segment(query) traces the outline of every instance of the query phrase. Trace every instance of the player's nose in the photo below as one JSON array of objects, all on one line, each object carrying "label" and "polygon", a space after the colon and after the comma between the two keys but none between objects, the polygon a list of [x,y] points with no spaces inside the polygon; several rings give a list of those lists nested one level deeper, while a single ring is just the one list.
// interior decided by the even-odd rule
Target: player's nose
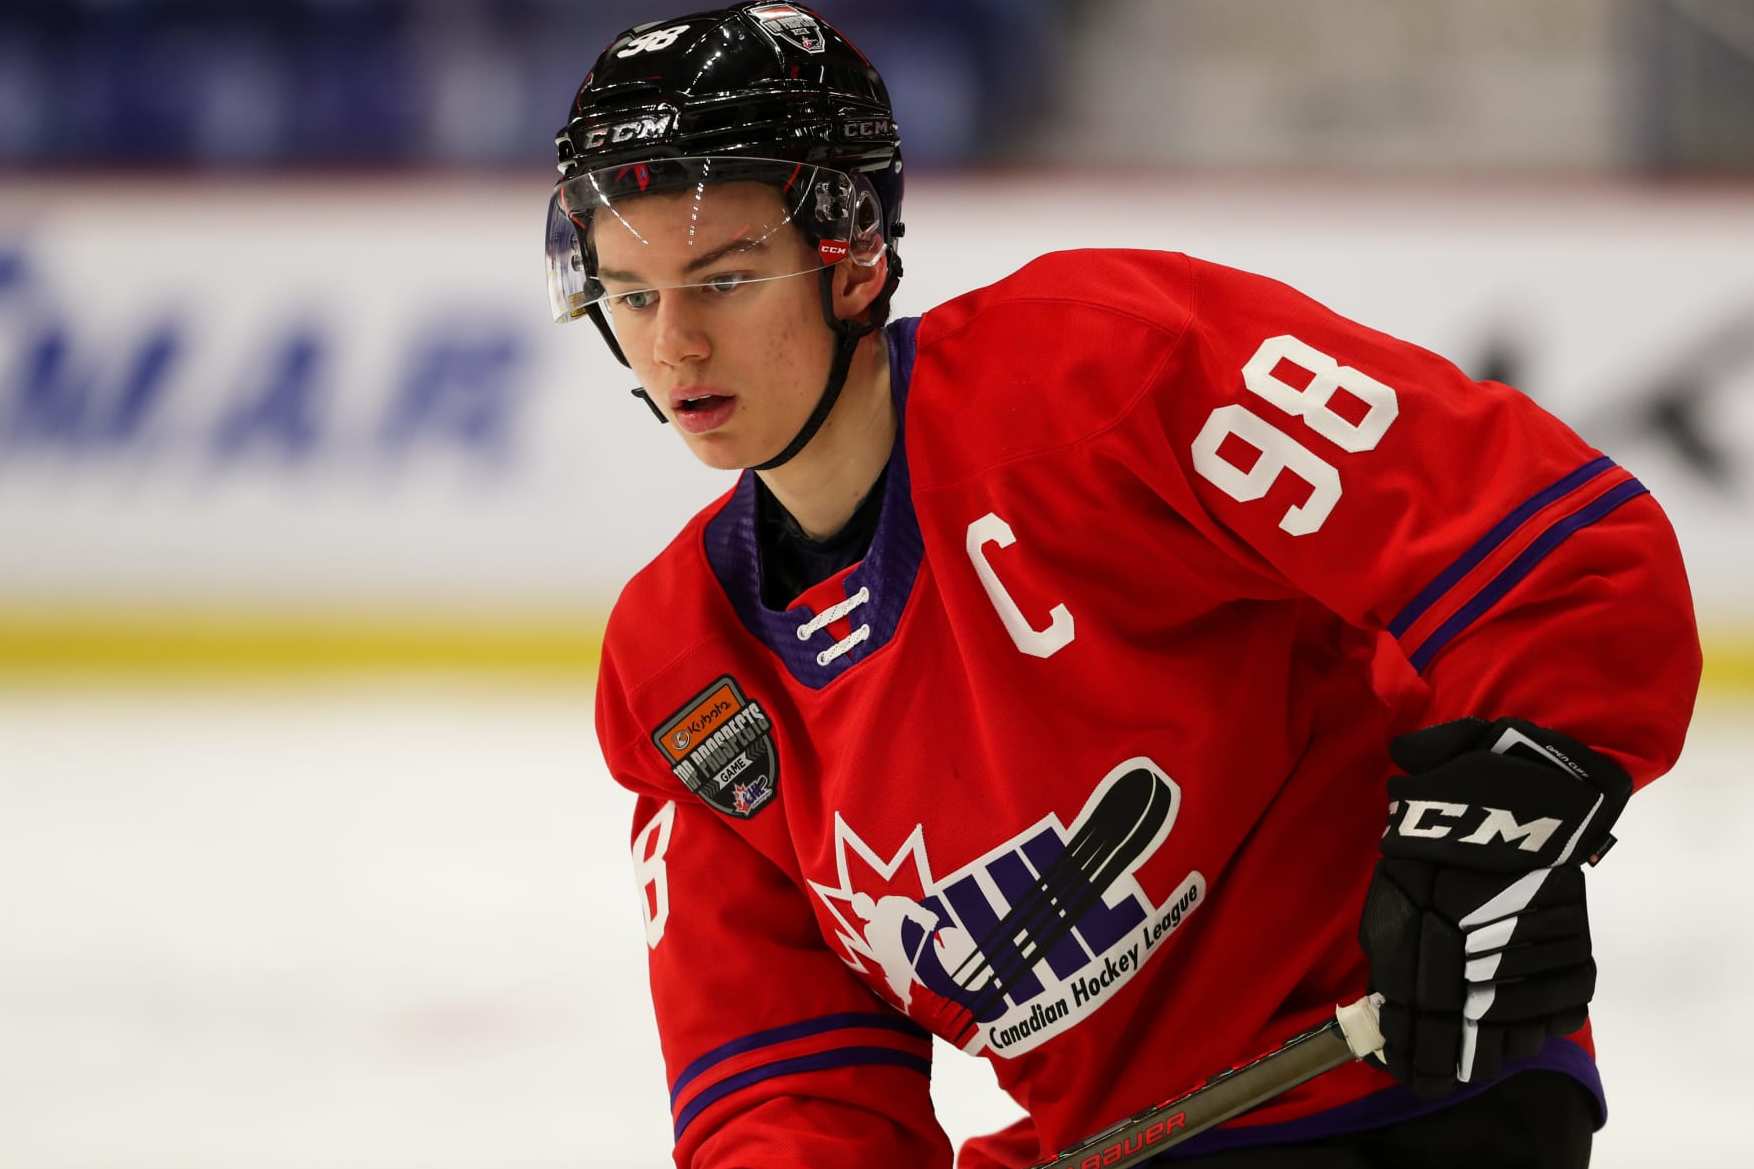
[{"label": "player's nose", "polygon": [[654,357],[661,365],[676,366],[691,361],[700,361],[709,357],[712,347],[698,316],[687,306],[687,296],[673,295],[661,296],[657,306],[653,337]]}]

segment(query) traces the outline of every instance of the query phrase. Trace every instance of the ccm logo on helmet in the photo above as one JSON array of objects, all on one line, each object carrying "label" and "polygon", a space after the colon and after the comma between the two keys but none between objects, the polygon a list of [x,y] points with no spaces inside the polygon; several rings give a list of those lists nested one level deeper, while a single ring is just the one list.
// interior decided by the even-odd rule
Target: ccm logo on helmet
[{"label": "ccm logo on helmet", "polygon": [[882,118],[845,121],[842,127],[842,137],[849,139],[887,138],[893,136],[893,121]]},{"label": "ccm logo on helmet", "polygon": [[[1538,852],[1562,824],[1558,818],[1544,817],[1520,824],[1509,810],[1440,801],[1407,800],[1398,823],[1391,822],[1391,830],[1404,837],[1435,839],[1447,838],[1456,828],[1472,828],[1457,839],[1461,842],[1486,845],[1500,838],[1526,852]],[[1390,804],[1391,818],[1402,808],[1398,800]]]},{"label": "ccm logo on helmet", "polygon": [[580,147],[585,150],[593,150],[603,146],[642,141],[663,136],[670,128],[676,115],[666,112],[659,114],[642,116],[634,120],[594,127],[583,132],[580,138]]}]

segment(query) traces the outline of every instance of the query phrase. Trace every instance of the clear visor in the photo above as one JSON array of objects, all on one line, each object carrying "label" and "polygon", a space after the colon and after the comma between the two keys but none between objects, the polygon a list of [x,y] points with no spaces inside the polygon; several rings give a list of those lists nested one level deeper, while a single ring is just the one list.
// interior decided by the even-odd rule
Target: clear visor
[{"label": "clear visor", "polygon": [[822,167],[780,160],[703,156],[649,161],[601,169],[560,181],[550,198],[546,234],[548,286],[553,316],[561,322],[581,317],[591,305],[642,307],[651,294],[667,289],[700,288],[719,289],[815,272],[849,258],[865,266],[874,265],[883,252],[880,211],[870,190],[859,190],[847,174]]}]

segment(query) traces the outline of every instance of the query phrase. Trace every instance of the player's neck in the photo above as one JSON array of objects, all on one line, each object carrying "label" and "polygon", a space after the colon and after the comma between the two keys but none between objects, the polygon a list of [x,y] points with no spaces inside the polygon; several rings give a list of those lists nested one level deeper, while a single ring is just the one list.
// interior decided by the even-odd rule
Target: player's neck
[{"label": "player's neck", "polygon": [[888,348],[882,329],[861,339],[840,397],[820,430],[799,454],[779,468],[758,472],[772,494],[811,539],[827,539],[846,525],[885,467],[893,443],[897,419],[891,394]]}]

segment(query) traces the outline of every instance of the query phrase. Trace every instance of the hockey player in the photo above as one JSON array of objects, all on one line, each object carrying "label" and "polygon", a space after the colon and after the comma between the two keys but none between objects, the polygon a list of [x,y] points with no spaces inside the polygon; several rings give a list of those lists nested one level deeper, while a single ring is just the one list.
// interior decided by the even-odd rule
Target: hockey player
[{"label": "hockey player", "polygon": [[639,797],[632,831],[679,1167],[948,1167],[953,1156],[927,1096],[931,1033],[987,1060],[1026,1118],[961,1150],[961,1166],[1025,1166],[1300,1031],[1370,988],[1384,995],[1385,1058],[1348,1065],[1170,1153],[1211,1166],[1582,1166],[1605,1112],[1585,1013],[1594,982],[1582,873],[1630,792],[1674,763],[1692,707],[1701,657],[1671,528],[1640,482],[1511,388],[1473,381],[1440,357],[1342,318],[1280,283],[1178,254],[1089,251],[1053,254],[916,318],[887,320],[901,269],[901,149],[882,80],[843,35],[798,4],[746,3],[631,29],[596,60],[562,133],[546,246],[556,318],[589,317],[697,459],[744,473],[624,589],[606,632],[597,723],[610,771]]}]

